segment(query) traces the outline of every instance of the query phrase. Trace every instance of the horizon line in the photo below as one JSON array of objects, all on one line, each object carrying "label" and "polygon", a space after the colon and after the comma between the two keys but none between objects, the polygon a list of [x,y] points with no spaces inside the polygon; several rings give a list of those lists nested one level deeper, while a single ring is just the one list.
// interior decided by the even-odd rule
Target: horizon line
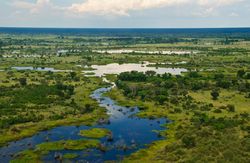
[{"label": "horizon line", "polygon": [[245,28],[244,26],[240,27],[38,27],[24,26],[20,27],[14,26],[0,26],[0,28],[26,28],[43,29],[240,29],[246,29],[250,28],[250,26],[248,27],[246,26]]}]

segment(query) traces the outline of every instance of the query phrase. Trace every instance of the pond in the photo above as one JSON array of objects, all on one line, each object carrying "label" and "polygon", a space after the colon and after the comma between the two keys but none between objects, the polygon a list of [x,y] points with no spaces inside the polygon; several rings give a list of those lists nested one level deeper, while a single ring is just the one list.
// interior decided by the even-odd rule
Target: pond
[{"label": "pond", "polygon": [[109,50],[95,50],[91,51],[94,52],[104,54],[127,54],[131,53],[144,54],[155,54],[172,55],[177,55],[196,54],[199,52],[195,51],[182,51],[166,50],[160,50],[162,51],[156,50],[140,50],[124,49],[111,49]]},{"label": "pond", "polygon": [[[100,77],[105,75],[106,74],[119,74],[123,72],[134,71],[144,72],[149,71],[154,71],[158,74],[170,73],[174,75],[179,75],[184,72],[187,72],[187,69],[181,68],[165,68],[149,67],[149,65],[154,65],[154,63],[144,62],[140,64],[135,63],[131,63],[121,64],[115,63],[104,65],[92,65],[91,68],[95,70],[90,70],[82,71],[86,74],[87,74],[86,76],[98,76]],[[92,75],[87,75],[90,74]],[[93,72],[93,75],[92,74]]]},{"label": "pond", "polygon": [[11,67],[11,69],[14,69],[18,71],[24,71],[28,70],[33,71],[43,71],[58,72],[71,72],[71,70],[58,70],[53,68],[45,67],[21,67],[23,66],[19,67],[18,66],[16,67]]},{"label": "pond", "polygon": [[[31,137],[27,138],[14,142],[9,143],[9,145],[4,147],[0,148],[0,162],[8,162],[13,159],[13,155],[18,153],[21,151],[29,149],[33,147],[46,141],[49,136],[50,142],[62,140],[78,140],[84,138],[79,135],[80,130],[84,130],[92,128],[103,128],[107,129],[111,131],[113,136],[113,141],[108,141],[107,137],[99,139],[103,145],[104,144],[108,151],[104,152],[97,149],[81,150],[63,150],[50,152],[42,157],[43,161],[48,162],[55,161],[54,157],[56,153],[60,152],[62,154],[69,153],[73,153],[78,155],[78,157],[71,160],[77,162],[91,162],[95,163],[102,162],[109,160],[119,160],[128,155],[142,148],[145,148],[146,146],[154,141],[162,139],[154,130],[160,130],[167,129],[162,126],[169,122],[167,119],[144,119],[133,116],[139,111],[138,107],[125,107],[117,105],[115,101],[107,97],[103,97],[103,94],[109,91],[114,87],[114,82],[113,85],[107,88],[101,88],[94,91],[91,97],[99,102],[100,106],[105,107],[110,118],[109,117],[108,123],[102,123],[92,127],[84,126],[67,126],[57,127],[53,129],[47,131],[43,131]],[[127,146],[126,150],[122,149],[122,147]]]}]

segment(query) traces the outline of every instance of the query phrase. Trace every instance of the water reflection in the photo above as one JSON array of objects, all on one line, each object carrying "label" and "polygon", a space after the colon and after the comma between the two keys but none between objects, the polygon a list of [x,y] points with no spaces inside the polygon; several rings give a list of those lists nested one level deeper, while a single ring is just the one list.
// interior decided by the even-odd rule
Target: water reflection
[{"label": "water reflection", "polygon": [[[105,75],[106,74],[119,74],[123,72],[134,71],[144,72],[149,71],[154,71],[158,74],[170,73],[174,75],[179,75],[184,72],[187,72],[187,69],[181,68],[164,68],[158,67],[160,68],[154,67],[148,67],[148,66],[153,64],[148,62],[144,62],[141,64],[131,63],[121,64],[115,63],[104,65],[93,65],[90,67],[94,69],[95,70],[82,71],[86,74],[87,74],[86,76],[98,76],[100,77]],[[93,72],[93,75],[92,74]],[[89,75],[90,74],[92,75]]]},{"label": "water reflection", "polygon": [[58,70],[53,68],[45,67],[20,67],[16,66],[18,67],[11,67],[11,68],[16,70],[19,71],[24,71],[28,70],[33,71],[43,71],[58,72],[71,72],[71,70]]}]

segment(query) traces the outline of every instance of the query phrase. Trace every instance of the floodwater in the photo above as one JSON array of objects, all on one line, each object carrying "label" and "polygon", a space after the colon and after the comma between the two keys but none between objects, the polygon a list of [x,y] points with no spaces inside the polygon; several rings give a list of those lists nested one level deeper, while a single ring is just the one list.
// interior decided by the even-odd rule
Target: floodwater
[{"label": "floodwater", "polygon": [[196,55],[197,51],[178,51],[162,50],[163,51],[156,50],[152,51],[148,50],[140,50],[124,49],[116,49],[114,50],[93,50],[93,52],[104,54],[106,53],[109,54],[127,54],[131,53],[152,54],[156,54],[173,55],[182,55],[195,53]]},{"label": "floodwater", "polygon": [[170,73],[174,75],[179,75],[184,72],[187,72],[187,69],[181,68],[164,68],[158,67],[160,68],[154,67],[149,67],[149,65],[153,65],[155,63],[143,62],[142,64],[132,63],[121,64],[115,63],[104,65],[92,65],[91,68],[95,69],[93,70],[82,71],[86,74],[90,73],[94,73],[94,75],[85,75],[88,76],[96,76],[100,77],[105,75],[106,74],[119,74],[123,72],[136,71],[143,72],[150,71],[154,71],[158,74]]},{"label": "floodwater", "polygon": [[53,68],[45,67],[11,67],[11,68],[16,70],[19,71],[24,71],[28,70],[33,71],[47,71],[50,72],[48,71],[53,72],[71,72],[71,70],[58,70]]},{"label": "floodwater", "polygon": [[55,141],[64,140],[76,140],[85,138],[79,135],[80,130],[83,130],[93,128],[104,128],[108,129],[112,132],[113,136],[113,141],[110,142],[105,138],[100,139],[101,143],[109,149],[104,153],[97,149],[81,150],[77,151],[73,150],[68,150],[52,151],[46,155],[42,158],[44,162],[56,162],[54,159],[54,154],[60,152],[61,154],[70,153],[78,154],[80,156],[71,160],[71,161],[76,162],[91,162],[95,163],[102,162],[109,160],[119,160],[128,155],[142,148],[146,148],[146,145],[162,138],[154,131],[156,130],[161,130],[166,129],[163,125],[169,122],[167,119],[154,119],[154,120],[138,118],[134,115],[140,110],[136,107],[125,107],[117,105],[113,100],[107,97],[103,97],[103,93],[110,91],[114,87],[114,83],[113,86],[106,88],[101,88],[94,91],[91,97],[99,102],[100,106],[105,107],[107,110],[108,115],[110,115],[108,123],[100,123],[97,125],[92,127],[84,126],[65,126],[57,127],[47,131],[43,131],[31,137],[27,138],[14,142],[9,143],[9,145],[4,147],[0,148],[0,162],[3,163],[8,162],[12,159],[14,155],[24,150],[28,149],[46,141],[47,136],[51,142]]}]

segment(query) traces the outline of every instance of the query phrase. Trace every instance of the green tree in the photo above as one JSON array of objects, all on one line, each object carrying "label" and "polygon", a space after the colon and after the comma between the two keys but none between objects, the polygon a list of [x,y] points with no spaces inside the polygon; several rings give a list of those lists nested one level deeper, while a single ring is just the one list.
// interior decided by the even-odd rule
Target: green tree
[{"label": "green tree", "polygon": [[19,82],[21,86],[26,86],[27,84],[27,79],[25,78],[21,78],[20,77]]},{"label": "green tree", "polygon": [[217,90],[212,90],[211,95],[213,100],[217,100],[219,96],[219,91]]},{"label": "green tree", "polygon": [[238,70],[237,75],[237,77],[242,78],[243,78],[243,77],[245,74],[246,73],[245,70]]},{"label": "green tree", "polygon": [[195,137],[191,136],[184,136],[182,139],[182,141],[183,145],[187,148],[191,148],[196,146]]},{"label": "green tree", "polygon": [[231,112],[235,112],[235,106],[233,105],[227,105],[228,111]]}]

